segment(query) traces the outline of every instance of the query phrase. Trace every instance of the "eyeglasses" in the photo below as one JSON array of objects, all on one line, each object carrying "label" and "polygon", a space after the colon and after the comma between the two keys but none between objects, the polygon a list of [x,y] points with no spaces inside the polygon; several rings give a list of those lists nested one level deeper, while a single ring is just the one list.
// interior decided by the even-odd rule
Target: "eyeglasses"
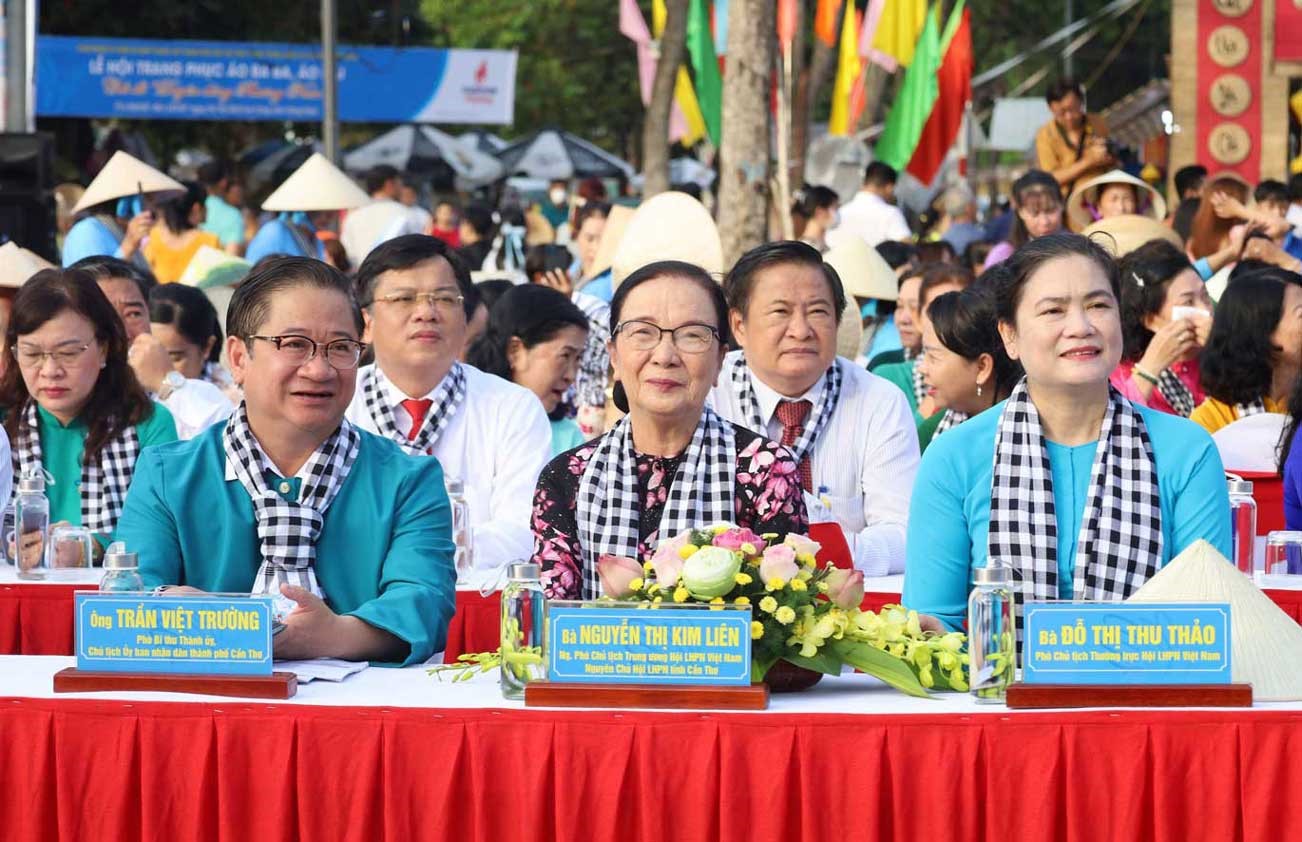
[{"label": "eyeglasses", "polygon": [[14,346],[14,353],[21,367],[25,368],[38,369],[42,366],[47,358],[51,359],[60,366],[66,367],[75,364],[90,347],[90,342],[78,345],[65,346],[53,351],[45,351],[29,346]]},{"label": "eyeglasses", "polygon": [[338,371],[357,367],[364,345],[354,340],[342,339],[333,340],[327,343],[318,343],[308,337],[299,335],[263,336],[254,335],[246,338],[250,340],[261,340],[273,343],[284,361],[296,367],[301,367],[317,356],[319,350],[324,348],[326,362]]},{"label": "eyeglasses", "polygon": [[414,309],[418,301],[426,303],[442,315],[449,315],[461,308],[464,301],[464,296],[448,292],[401,292],[382,296],[377,296],[374,301],[386,303],[401,313],[408,313]]},{"label": "eyeglasses", "polygon": [[718,330],[708,325],[697,323],[690,323],[671,329],[661,327],[650,322],[639,320],[630,320],[618,324],[614,330],[614,335],[622,335],[631,348],[640,351],[650,351],[657,347],[665,334],[669,334],[673,345],[679,352],[691,354],[702,353],[710,349],[715,339],[721,340]]}]

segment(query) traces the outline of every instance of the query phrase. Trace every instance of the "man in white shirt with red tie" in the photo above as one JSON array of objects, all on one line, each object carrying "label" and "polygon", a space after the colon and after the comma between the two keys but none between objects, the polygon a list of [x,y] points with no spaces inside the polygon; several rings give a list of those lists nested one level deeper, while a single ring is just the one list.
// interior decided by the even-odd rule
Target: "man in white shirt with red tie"
[{"label": "man in white shirt with red tie", "polygon": [[838,275],[810,245],[793,241],[767,243],[745,254],[725,277],[732,333],[742,350],[728,354],[711,398],[716,411],[729,420],[784,443],[798,459],[811,523],[834,522],[841,526],[855,566],[869,577],[903,572],[905,534],[910,496],[920,457],[915,425],[904,395],[889,382],[836,355],[839,318],[858,318],[857,311],[846,312],[846,298]]},{"label": "man in white shirt with red tie", "polygon": [[375,362],[359,370],[356,391],[346,416],[353,424],[399,443],[410,453],[438,457],[446,476],[462,480],[470,513],[476,578],[482,580],[509,562],[528,558],[532,552],[531,503],[537,477],[551,454],[550,425],[538,399],[524,388],[458,361],[469,318],[479,300],[467,269],[443,241],[424,235],[407,235],[387,241],[373,250],[358,270],[357,285],[366,323],[365,339],[374,348]]}]

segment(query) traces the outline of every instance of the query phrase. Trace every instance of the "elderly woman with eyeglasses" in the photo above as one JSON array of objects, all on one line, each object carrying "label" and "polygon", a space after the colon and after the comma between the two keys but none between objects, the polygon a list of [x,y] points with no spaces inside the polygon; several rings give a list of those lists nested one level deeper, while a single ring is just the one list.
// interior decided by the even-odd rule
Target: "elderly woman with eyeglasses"
[{"label": "elderly woman with eyeglasses", "polygon": [[[47,270],[37,273],[18,292],[6,334],[6,363],[0,382],[0,410],[11,445],[14,485],[25,475],[45,473],[52,522],[85,526],[101,539],[95,547],[97,555],[115,529],[142,447],[177,440],[173,417],[164,407],[150,400],[128,363],[126,329],[92,275],[79,269]],[[42,536],[24,536],[21,560],[29,566],[37,562]]]},{"label": "elderly woman with eyeglasses", "polygon": [[807,520],[797,462],[786,448],[719,417],[705,402],[720,373],[729,338],[728,308],[722,289],[701,267],[679,261],[660,261],[637,270],[622,282],[609,305],[613,327],[609,350],[616,381],[615,403],[628,414],[603,436],[556,457],[543,469],[533,501],[534,561],[541,565],[544,585],[550,598],[592,598],[602,595],[596,563],[605,554],[642,560],[662,541],[690,528],[727,521],[761,534],[805,531]]}]

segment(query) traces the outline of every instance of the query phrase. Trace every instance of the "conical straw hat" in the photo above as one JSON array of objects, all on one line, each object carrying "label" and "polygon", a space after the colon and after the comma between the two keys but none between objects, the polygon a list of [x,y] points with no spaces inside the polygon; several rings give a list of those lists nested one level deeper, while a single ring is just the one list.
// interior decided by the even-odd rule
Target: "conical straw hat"
[{"label": "conical straw hat", "polygon": [[614,288],[636,270],[650,263],[665,260],[679,260],[699,266],[720,281],[724,269],[722,247],[716,224],[704,206],[693,197],[679,191],[668,191],[656,195],[640,205],[629,222],[612,262]]},{"label": "conical straw hat", "polygon": [[585,280],[596,276],[611,268],[615,255],[619,248],[628,225],[635,213],[634,209],[623,205],[612,205],[606,219],[596,255]]},{"label": "conical straw hat", "polygon": [[853,361],[858,356],[863,336],[863,325],[859,307],[854,300],[850,299],[838,325],[837,338],[837,355]]},{"label": "conical straw hat", "polygon": [[1116,258],[1120,258],[1148,242],[1157,239],[1165,240],[1183,251],[1184,245],[1179,236],[1172,228],[1158,221],[1139,215],[1121,215],[1095,221],[1080,233],[1096,242]]},{"label": "conical straw hat", "polygon": [[208,245],[202,245],[193,256],[179,279],[179,283],[202,288],[213,286],[234,285],[246,275],[251,267],[249,262]]},{"label": "conical straw hat", "polygon": [[263,202],[262,209],[268,211],[322,211],[358,208],[371,203],[371,198],[344,173],[320,153],[314,153]]},{"label": "conical straw hat", "polygon": [[31,276],[44,269],[55,268],[52,264],[33,252],[19,246],[11,241],[0,245],[0,287],[13,288],[21,287]]},{"label": "conical straw hat", "polygon": [[832,266],[839,276],[846,295],[892,301],[898,300],[899,281],[895,273],[875,249],[867,245],[866,241],[857,236],[849,238],[828,251],[824,256],[824,261]]},{"label": "conical straw hat", "polygon": [[1138,214],[1159,221],[1166,217],[1166,203],[1162,196],[1151,185],[1121,170],[1113,170],[1088,180],[1076,188],[1068,198],[1066,210],[1072,229],[1078,231],[1090,225],[1094,220],[1086,204],[1096,206],[1103,188],[1109,184],[1124,184],[1132,186],[1136,193]]},{"label": "conical straw hat", "polygon": [[73,214],[107,201],[137,194],[177,191],[185,191],[184,185],[123,151],[117,151],[89,185],[73,209]]},{"label": "conical straw hat", "polygon": [[1302,627],[1285,613],[1248,578],[1201,538],[1173,559],[1129,598],[1127,602],[1206,602],[1229,603],[1230,611],[1233,681],[1252,683],[1254,700],[1263,701],[1302,700]]}]

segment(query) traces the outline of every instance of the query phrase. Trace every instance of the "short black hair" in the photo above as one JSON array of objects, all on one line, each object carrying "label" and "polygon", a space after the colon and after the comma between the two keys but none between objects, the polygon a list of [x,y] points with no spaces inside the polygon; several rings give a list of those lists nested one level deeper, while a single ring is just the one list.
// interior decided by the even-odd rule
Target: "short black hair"
[{"label": "short black hair", "polygon": [[830,287],[838,324],[846,308],[846,298],[842,282],[834,268],[824,261],[817,249],[803,242],[789,240],[766,243],[756,247],[745,253],[725,276],[723,286],[729,306],[745,316],[757,275],[763,270],[775,266],[793,264],[819,269]]},{"label": "short black hair", "polygon": [[830,188],[820,185],[805,185],[801,190],[797,191],[793,198],[792,213],[797,214],[807,219],[812,218],[817,210],[827,208],[836,208],[840,203],[838,194]]},{"label": "short black hair", "polygon": [[1015,325],[1015,316],[1024,288],[1030,277],[1047,262],[1062,257],[1083,256],[1095,263],[1105,274],[1114,297],[1120,300],[1119,280],[1117,266],[1111,255],[1092,239],[1074,233],[1056,232],[1030,241],[1016,250],[1007,260],[1007,271],[998,273],[991,280],[995,290],[996,314],[999,321]]},{"label": "short black hair", "polygon": [[995,293],[988,285],[978,285],[940,295],[928,305],[927,315],[939,340],[947,349],[969,361],[975,361],[983,354],[989,354],[993,362],[993,391],[996,402],[1011,392],[1024,373],[1021,363],[1009,357],[997,327]]},{"label": "short black hair", "polygon": [[480,370],[510,381],[512,377],[507,351],[511,338],[518,338],[527,349],[554,338],[566,327],[576,327],[587,333],[590,329],[589,321],[582,311],[564,294],[552,288],[534,284],[511,285],[490,309],[489,319],[485,330],[470,347],[467,353],[467,362]]},{"label": "short black hair", "polygon": [[391,165],[380,164],[370,168],[364,175],[364,183],[367,194],[373,194],[379,190],[389,181],[399,177],[399,171]]},{"label": "short black hair", "polygon": [[302,286],[339,292],[347,299],[358,337],[364,329],[364,321],[351,284],[343,274],[333,267],[321,261],[309,258],[285,256],[262,260],[235,290],[228,307],[226,322],[228,334],[246,340],[259,332],[269,315],[272,297],[278,292]]},{"label": "short black hair", "polygon": [[1193,164],[1181,168],[1174,174],[1174,185],[1178,197],[1183,197],[1185,193],[1200,186],[1208,174],[1208,169],[1200,164]]},{"label": "short black hair", "polygon": [[149,310],[151,323],[170,325],[188,342],[202,348],[210,338],[214,340],[207,358],[207,362],[218,362],[222,351],[223,333],[215,307],[205,294],[198,288],[178,283],[157,286],[149,295]]},{"label": "short black hair", "polygon": [[1061,77],[1054,82],[1046,89],[1045,96],[1046,103],[1050,104],[1060,101],[1068,95],[1074,93],[1083,100],[1086,95],[1083,86],[1072,77]]},{"label": "short black hair", "polygon": [[80,259],[69,267],[87,272],[98,282],[118,278],[132,280],[137,286],[146,302],[153,288],[157,286],[157,282],[151,273],[132,262],[125,261],[115,257],[104,255],[95,255]]},{"label": "short black hair", "polygon": [[864,185],[877,186],[894,185],[898,179],[898,174],[895,168],[882,161],[873,161],[866,167],[863,181]]},{"label": "short black hair", "polygon": [[705,291],[710,298],[716,317],[716,326],[722,347],[732,344],[728,315],[729,304],[722,287],[702,267],[683,261],[665,260],[646,264],[630,274],[620,283],[613,296],[609,306],[609,320],[613,338],[615,330],[620,324],[623,306],[627,298],[638,286],[660,277],[684,277]]},{"label": "short black hair", "polygon": [[1187,198],[1180,201],[1173,216],[1172,223],[1172,228],[1179,236],[1182,242],[1187,242],[1192,235],[1192,225],[1202,201],[1198,198]]},{"label": "short black hair", "polygon": [[472,202],[467,204],[460,214],[461,221],[470,225],[481,239],[488,239],[492,235],[494,223],[494,214],[491,208],[480,202]]},{"label": "short black hair", "polygon": [[486,310],[491,313],[496,304],[515,284],[510,280],[498,278],[481,281],[475,284],[476,291],[478,298],[478,303],[482,303]]},{"label": "short black hair", "polygon": [[891,240],[885,240],[874,246],[877,252],[893,270],[897,270],[912,260],[916,253],[914,247],[907,243]]},{"label": "short black hair", "polygon": [[1123,359],[1137,361],[1141,359],[1154,335],[1145,325],[1145,319],[1160,312],[1165,302],[1168,288],[1172,280],[1185,270],[1192,270],[1192,265],[1183,250],[1165,240],[1159,239],[1147,242],[1124,256],[1118,263],[1121,287],[1121,316],[1124,344]]},{"label": "short black hair", "polygon": [[926,299],[931,290],[944,285],[955,285],[962,289],[966,289],[974,283],[975,279],[971,270],[965,266],[942,262],[933,262],[926,264],[920,264],[917,271],[921,274],[921,281],[918,292],[919,304]]},{"label": "short black hair", "polygon": [[1259,204],[1268,202],[1289,205],[1291,200],[1288,186],[1279,180],[1268,179],[1262,181],[1256,185],[1253,195],[1254,201]]},{"label": "short black hair", "polygon": [[452,269],[458,287],[463,299],[463,307],[467,319],[472,318],[479,299],[468,269],[451,247],[438,238],[421,234],[410,234],[390,239],[373,249],[358,268],[356,279],[359,299],[365,307],[372,305],[379,276],[386,272],[406,270],[425,262],[439,258],[446,260]]},{"label": "short black hair", "polygon": [[224,179],[228,179],[231,175],[230,165],[223,159],[217,158],[206,162],[198,167],[196,173],[197,179],[206,186],[215,186]]},{"label": "short black hair", "polygon": [[186,181],[183,183],[185,191],[157,203],[156,209],[165,225],[171,231],[178,234],[197,227],[190,223],[190,214],[195,206],[204,204],[208,195],[206,189],[198,182]]},{"label": "short black hair", "polygon": [[1201,383],[1207,395],[1230,405],[1253,402],[1270,394],[1275,367],[1283,350],[1274,345],[1271,338],[1283,314],[1283,302],[1287,285],[1302,283],[1302,277],[1282,269],[1272,267],[1232,278],[1218,302],[1209,337],[1200,357]]}]

